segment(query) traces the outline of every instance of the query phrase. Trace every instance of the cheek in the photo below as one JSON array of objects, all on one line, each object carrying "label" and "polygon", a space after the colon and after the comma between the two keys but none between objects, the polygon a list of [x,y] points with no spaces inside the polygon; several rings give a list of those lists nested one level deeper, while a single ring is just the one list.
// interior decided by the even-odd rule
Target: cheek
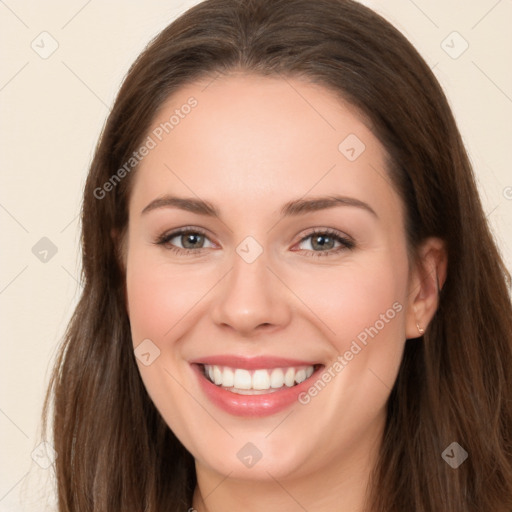
[{"label": "cheek", "polygon": [[403,318],[400,313],[404,308],[407,286],[407,262],[404,256],[394,254],[382,254],[377,257],[370,257],[343,263],[333,269],[317,268],[307,272],[294,269],[285,278],[296,294],[314,314],[310,318],[316,317],[315,323],[319,326],[323,325],[323,331],[338,353],[342,353],[349,348],[351,340],[358,339],[364,343],[365,337],[369,337],[368,328],[376,336],[375,328],[379,333],[389,335],[392,331],[396,333],[403,331]]},{"label": "cheek", "polygon": [[339,311],[343,317],[343,321],[340,327],[344,339],[358,340],[363,346],[368,340],[380,335],[387,337],[401,325],[401,316],[397,315],[403,308],[403,300],[405,285],[398,280],[392,267],[379,266],[378,271],[367,269],[360,273],[354,275],[344,283],[344,293],[343,303]]},{"label": "cheek", "polygon": [[145,347],[143,352],[150,352],[151,361],[146,365],[139,357],[138,368],[146,389],[152,401],[177,436],[191,444],[189,426],[205,412],[184,392],[182,383],[190,382],[191,377],[188,365],[184,362],[181,350],[181,341],[194,327],[194,309],[212,286],[211,277],[205,280],[201,273],[188,268],[163,263],[151,253],[137,246],[131,248],[128,254],[126,269],[126,283],[131,333],[136,355],[138,346]]},{"label": "cheek", "polygon": [[134,345],[147,338],[157,340],[175,338],[187,321],[187,316],[206,293],[210,279],[202,279],[201,273],[188,268],[167,265],[135,249],[131,252],[128,260],[126,278],[128,307]]},{"label": "cheek", "polygon": [[[314,401],[321,408],[336,418],[341,414],[337,408],[339,404],[349,404],[343,413],[345,420],[352,418],[356,424],[363,424],[383,407],[395,380],[400,365],[405,339],[405,307],[407,295],[407,259],[405,249],[374,254],[355,260],[328,273],[324,270],[315,274],[295,274],[294,289],[298,295],[305,297],[309,308],[317,314],[316,324],[321,327],[331,347],[328,364],[322,381],[303,398],[304,404]],[[321,390],[328,386],[332,392],[325,393]]]}]

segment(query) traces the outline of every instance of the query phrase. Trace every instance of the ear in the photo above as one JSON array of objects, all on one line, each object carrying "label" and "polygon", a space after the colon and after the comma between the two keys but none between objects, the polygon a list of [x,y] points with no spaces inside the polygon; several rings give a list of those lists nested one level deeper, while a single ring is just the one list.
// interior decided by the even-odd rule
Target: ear
[{"label": "ear", "polygon": [[406,317],[406,338],[417,338],[423,335],[422,330],[426,331],[438,307],[439,301],[439,292],[445,283],[447,272],[447,254],[444,241],[438,238],[432,237],[425,240],[417,251],[417,260],[410,273]]}]

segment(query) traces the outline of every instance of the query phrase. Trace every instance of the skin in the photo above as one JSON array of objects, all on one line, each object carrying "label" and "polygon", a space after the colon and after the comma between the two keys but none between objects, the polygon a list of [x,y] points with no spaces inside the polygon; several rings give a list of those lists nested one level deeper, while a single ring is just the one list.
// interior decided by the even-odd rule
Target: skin
[{"label": "skin", "polygon": [[[134,347],[149,338],[161,352],[149,367],[138,363],[144,384],[165,421],[195,458],[198,481],[193,504],[197,511],[257,510],[362,511],[369,476],[375,462],[385,421],[385,405],[398,371],[406,338],[419,337],[417,323],[425,329],[437,308],[437,284],[445,280],[446,258],[442,242],[431,237],[417,250],[422,263],[411,265],[407,257],[403,205],[387,175],[384,149],[357,111],[323,87],[300,80],[234,74],[186,86],[170,97],[153,122],[153,128],[165,121],[193,95],[199,103],[142,161],[133,182],[125,247],[127,301]],[[188,361],[215,354],[270,355],[322,362],[328,369],[366,327],[372,326],[395,302],[402,308],[320,393],[305,405],[298,403],[278,413],[262,418],[238,418],[218,408],[205,397]],[[365,201],[377,214],[355,206],[340,206],[281,219],[279,212],[287,201],[337,194]],[[141,213],[148,204],[166,194],[203,199],[218,208],[220,217],[210,217],[170,206]],[[208,235],[188,254],[171,252],[171,245],[154,244],[160,235],[187,226],[202,228]],[[321,249],[307,237],[313,228],[335,230],[355,241],[355,248],[334,252],[340,244]],[[355,134],[367,147],[355,161],[349,161],[337,147],[350,134]],[[263,248],[263,253],[249,265],[235,249],[249,235]],[[244,466],[236,454],[248,441],[257,446],[263,457],[251,469]],[[179,247],[188,241],[176,236],[171,242]]]}]

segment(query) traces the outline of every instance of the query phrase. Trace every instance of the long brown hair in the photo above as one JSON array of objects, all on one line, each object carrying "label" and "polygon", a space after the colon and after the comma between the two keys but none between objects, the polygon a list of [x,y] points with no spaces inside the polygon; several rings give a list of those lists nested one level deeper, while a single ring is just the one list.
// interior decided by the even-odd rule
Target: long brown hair
[{"label": "long brown hair", "polygon": [[[164,422],[143,386],[134,356],[125,301],[124,275],[114,231],[122,234],[127,224],[127,208],[134,169],[100,198],[98,192],[129,159],[146,136],[156,113],[169,96],[187,83],[236,70],[277,77],[302,77],[328,88],[353,105],[370,120],[374,132],[389,153],[389,174],[406,207],[408,248],[413,252],[420,242],[431,235],[445,240],[448,254],[448,276],[440,295],[438,309],[422,340],[407,340],[399,375],[389,398],[387,421],[377,466],[372,474],[369,511],[376,512],[488,511],[511,512],[512,504],[512,308],[506,282],[510,279],[489,229],[477,192],[472,170],[447,100],[428,66],[402,34],[371,10],[351,0],[208,0],[187,11],[153,40],[132,66],[120,90],[97,147],[86,184],[82,209],[83,291],[57,359],[44,406],[43,424],[46,431],[51,405],[60,512],[183,511],[190,507],[195,483],[194,460]],[[468,459],[455,470],[443,460],[441,453],[455,440],[469,453]]]}]

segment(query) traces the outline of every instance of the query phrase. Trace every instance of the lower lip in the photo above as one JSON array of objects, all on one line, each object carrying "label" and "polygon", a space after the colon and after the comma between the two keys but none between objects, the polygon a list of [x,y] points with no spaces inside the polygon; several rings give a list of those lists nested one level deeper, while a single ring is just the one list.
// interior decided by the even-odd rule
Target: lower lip
[{"label": "lower lip", "polygon": [[291,387],[284,387],[276,391],[271,392],[267,394],[251,395],[243,395],[234,393],[214,384],[206,378],[203,372],[202,367],[196,364],[191,364],[198,377],[200,385],[204,392],[211,402],[223,410],[233,415],[240,416],[258,417],[269,416],[285,409],[298,401],[298,395],[309,388],[313,379],[322,368],[320,367],[307,379],[301,383]]}]

